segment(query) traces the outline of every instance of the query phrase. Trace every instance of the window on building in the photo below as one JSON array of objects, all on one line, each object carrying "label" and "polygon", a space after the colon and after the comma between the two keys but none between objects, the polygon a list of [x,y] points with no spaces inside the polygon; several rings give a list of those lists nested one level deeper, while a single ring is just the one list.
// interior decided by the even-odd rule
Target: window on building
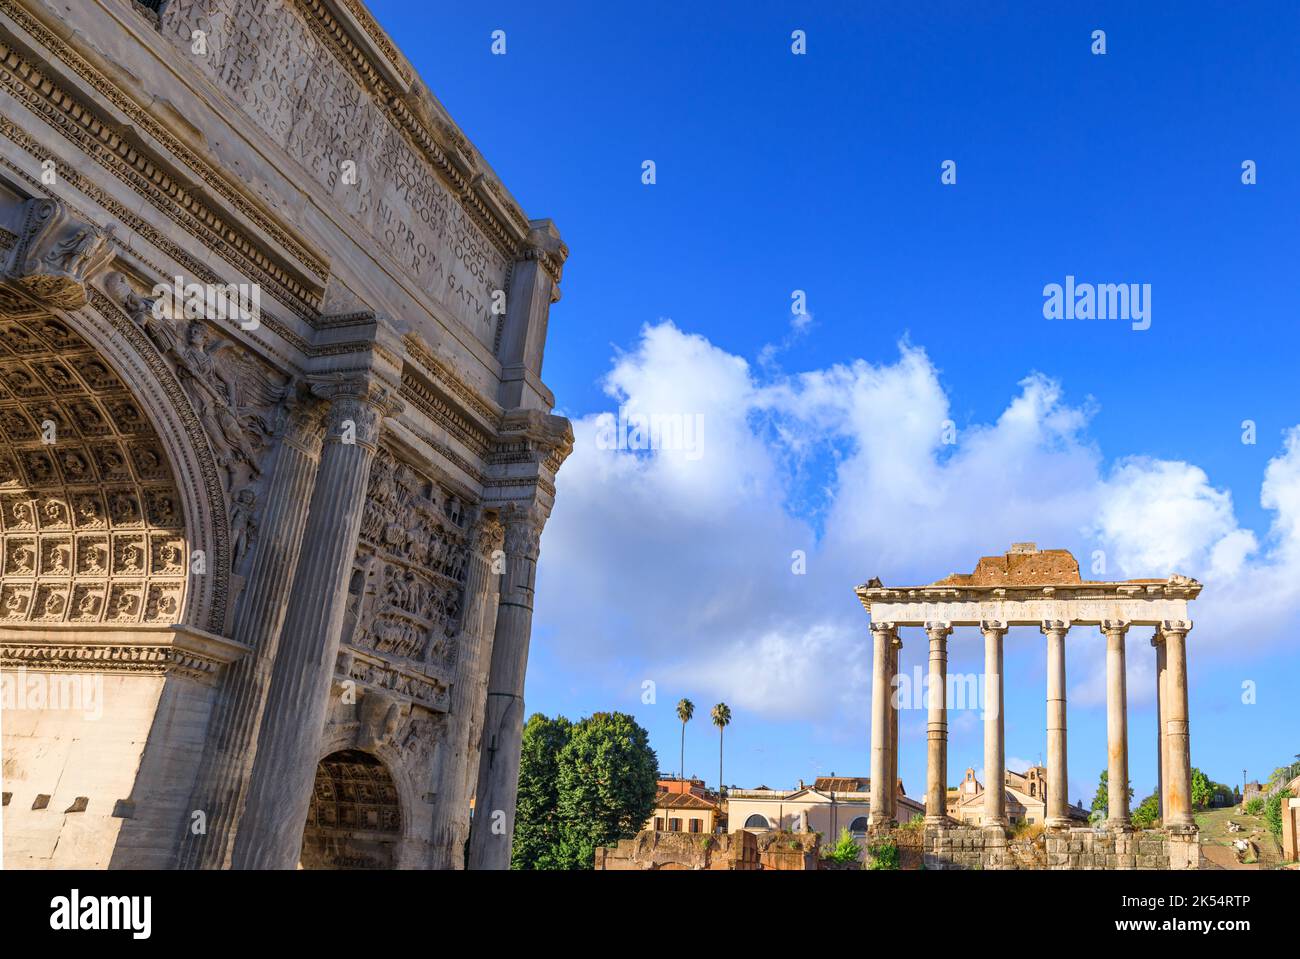
[{"label": "window on building", "polygon": [[654,827],[655,831],[664,831],[664,817],[655,817],[654,822]]},{"label": "window on building", "polygon": [[750,829],[769,829],[769,824],[765,817],[759,814],[755,814],[748,817],[743,828]]},{"label": "window on building", "polygon": [[868,828],[868,817],[861,816],[854,819],[849,826],[850,833],[866,833]]},{"label": "window on building", "polygon": [[681,832],[681,818],[669,818],[669,832]]},{"label": "window on building", "polygon": [[702,820],[697,818],[693,818],[689,820],[689,832],[694,833],[698,833],[702,831]]}]

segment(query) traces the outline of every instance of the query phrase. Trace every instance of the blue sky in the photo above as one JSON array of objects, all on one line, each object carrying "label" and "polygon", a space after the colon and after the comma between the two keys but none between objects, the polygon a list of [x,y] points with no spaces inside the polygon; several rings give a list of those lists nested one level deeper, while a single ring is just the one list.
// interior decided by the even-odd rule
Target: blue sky
[{"label": "blue sky", "polygon": [[[554,218],[571,250],[560,303],[552,309],[544,376],[579,435],[544,543],[527,696],[529,709],[576,716],[622,708],[648,728],[665,769],[678,764],[677,698],[692,697],[699,711],[687,734],[687,770],[717,781],[717,739],[706,712],[720,698],[732,703],[725,780],[747,786],[869,771],[869,631],[850,587],[878,574],[887,583],[929,582],[1022,539],[1074,550],[1083,562],[1101,548],[1115,578],[1184,572],[1206,581],[1190,642],[1193,762],[1221,781],[1262,776],[1300,751],[1292,699],[1300,673],[1293,623],[1300,604],[1300,456],[1285,439],[1300,417],[1293,398],[1300,126],[1296,104],[1300,10],[1291,4],[1094,4],[1086,15],[1061,4],[820,4],[808,14],[787,3],[485,5],[431,10],[425,3],[370,0],[371,8],[531,216]],[[1090,798],[1106,754],[1098,636],[1080,628],[1069,642],[1071,798]],[[595,416],[624,404],[704,416],[704,456],[633,455],[595,449]],[[1044,655],[1041,635],[1025,630],[1008,638],[1008,756],[1031,761],[1044,752]],[[1082,281],[1152,285],[1152,326],[1043,319],[1043,287],[1070,274]],[[1140,800],[1155,780],[1150,636],[1130,634],[1132,778]],[[904,715],[901,773],[911,795],[924,792],[924,715]],[[983,763],[979,722],[954,720],[949,779]],[[954,637],[953,670],[980,669],[979,636]],[[903,668],[923,662],[923,633],[904,638]],[[811,321],[792,324],[791,291],[806,290]],[[807,31],[807,55],[791,55],[791,30]],[[956,444],[933,442],[944,419],[956,426]],[[790,573],[793,549],[808,554],[807,575]],[[1092,30],[1106,30],[1106,55],[1090,53]],[[940,184],[942,161],[957,162],[957,184]],[[506,56],[489,51],[495,29],[506,30]],[[1258,183],[1242,185],[1244,160],[1257,163]],[[640,182],[645,159],[657,163],[657,183]],[[1243,420],[1255,422],[1257,443],[1242,443]],[[1243,704],[1242,682],[1254,682],[1256,702]],[[655,704],[642,702],[644,681],[655,682]]]}]

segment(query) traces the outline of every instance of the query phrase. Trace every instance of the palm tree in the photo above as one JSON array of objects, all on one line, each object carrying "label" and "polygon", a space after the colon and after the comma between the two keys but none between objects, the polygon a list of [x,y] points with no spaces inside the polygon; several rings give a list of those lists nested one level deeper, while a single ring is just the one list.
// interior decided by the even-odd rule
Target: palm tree
[{"label": "palm tree", "polygon": [[721,806],[723,790],[723,731],[731,720],[731,710],[725,703],[719,703],[712,708],[711,715],[713,724],[718,727],[720,736],[719,745],[719,788],[718,799]]},{"label": "palm tree", "polygon": [[681,777],[684,781],[684,737],[686,725],[693,717],[695,706],[688,698],[682,698],[677,705],[676,712],[678,717],[682,724],[681,757]]}]

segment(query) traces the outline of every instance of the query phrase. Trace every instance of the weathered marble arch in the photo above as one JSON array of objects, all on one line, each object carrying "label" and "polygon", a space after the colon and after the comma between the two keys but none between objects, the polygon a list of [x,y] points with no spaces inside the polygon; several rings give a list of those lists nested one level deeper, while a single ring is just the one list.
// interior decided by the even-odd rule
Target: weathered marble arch
[{"label": "weathered marble arch", "polygon": [[[529,220],[358,0],[113,0],[69,7],[46,0],[0,0],[0,471],[0,505],[19,515],[0,519],[0,676],[8,689],[47,689],[59,674],[98,694],[96,719],[36,699],[6,715],[6,867],[294,868],[462,868],[470,847],[470,799],[478,794],[513,818],[533,573],[558,471],[574,440],[541,377],[546,327],[568,251],[550,220]],[[510,835],[484,833],[469,860],[485,868],[508,864]],[[230,316],[215,293],[236,288],[257,291],[256,315]],[[369,806],[341,800],[357,783],[388,798]],[[65,503],[66,529],[38,514],[52,500]],[[162,292],[179,286],[209,292],[191,302]]]}]

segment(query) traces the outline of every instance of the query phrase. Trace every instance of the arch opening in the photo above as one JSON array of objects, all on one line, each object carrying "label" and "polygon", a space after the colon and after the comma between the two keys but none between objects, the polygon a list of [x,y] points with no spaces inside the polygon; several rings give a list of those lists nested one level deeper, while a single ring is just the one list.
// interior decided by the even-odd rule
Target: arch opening
[{"label": "arch opening", "polygon": [[401,837],[402,819],[398,790],[388,769],[382,761],[369,753],[350,749],[328,754],[318,765],[312,799],[304,831],[300,869],[390,869],[396,867],[397,847]]}]

